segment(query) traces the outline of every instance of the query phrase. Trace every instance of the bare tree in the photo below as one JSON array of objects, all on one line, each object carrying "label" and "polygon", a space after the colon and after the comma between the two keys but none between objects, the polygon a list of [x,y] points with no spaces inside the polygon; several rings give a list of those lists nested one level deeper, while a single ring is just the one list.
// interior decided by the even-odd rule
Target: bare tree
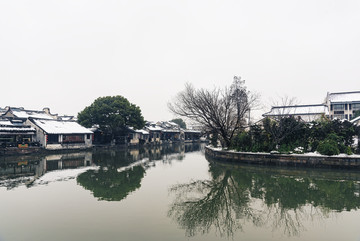
[{"label": "bare tree", "polygon": [[224,89],[216,88],[212,90],[202,89],[197,90],[190,84],[185,84],[185,90],[179,93],[173,102],[168,104],[170,111],[177,115],[189,118],[190,119],[205,127],[207,131],[216,135],[219,135],[223,146],[229,146],[234,135],[238,131],[246,125],[246,117],[258,99],[257,95],[253,95],[245,88],[244,84],[239,77],[236,77],[233,84],[230,88],[226,87]]}]

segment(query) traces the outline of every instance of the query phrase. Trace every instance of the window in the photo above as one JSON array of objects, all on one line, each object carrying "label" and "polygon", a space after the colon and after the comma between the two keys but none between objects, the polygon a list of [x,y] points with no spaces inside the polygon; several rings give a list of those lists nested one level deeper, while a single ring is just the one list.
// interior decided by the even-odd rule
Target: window
[{"label": "window", "polygon": [[334,120],[335,118],[338,119],[344,119],[344,115],[334,115]]},{"label": "window", "polygon": [[72,143],[84,143],[84,135],[64,135],[63,138],[63,143],[69,144]]},{"label": "window", "polygon": [[353,111],[354,110],[360,110],[360,103],[356,103],[352,104]]},{"label": "window", "polygon": [[91,137],[91,135],[89,134],[87,134],[87,139],[90,139]]},{"label": "window", "polygon": [[343,104],[335,104],[334,103],[333,108],[335,111],[338,110],[344,110],[345,105]]},{"label": "window", "polygon": [[59,135],[57,134],[51,134],[47,135],[47,143],[50,144],[55,144],[59,143]]}]

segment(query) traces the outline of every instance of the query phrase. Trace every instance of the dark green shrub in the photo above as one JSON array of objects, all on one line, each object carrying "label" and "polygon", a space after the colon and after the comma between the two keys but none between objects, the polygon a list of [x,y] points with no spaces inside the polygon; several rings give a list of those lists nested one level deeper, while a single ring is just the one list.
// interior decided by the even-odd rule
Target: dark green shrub
[{"label": "dark green shrub", "polygon": [[338,145],[334,140],[328,139],[323,140],[325,141],[320,141],[318,146],[317,149],[318,152],[323,155],[338,155],[340,152],[338,146]]},{"label": "dark green shrub", "polygon": [[235,137],[232,143],[232,148],[234,148],[239,151],[251,151],[251,143],[252,145],[251,137],[248,132],[241,132]]},{"label": "dark green shrub", "polygon": [[346,146],[345,149],[344,153],[348,155],[352,155],[353,154],[352,150],[350,146]]}]

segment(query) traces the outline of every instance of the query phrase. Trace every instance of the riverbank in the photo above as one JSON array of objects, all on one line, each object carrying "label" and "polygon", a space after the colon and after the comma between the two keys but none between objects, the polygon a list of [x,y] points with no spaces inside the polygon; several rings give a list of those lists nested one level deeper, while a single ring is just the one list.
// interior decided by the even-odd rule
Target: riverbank
[{"label": "riverbank", "polygon": [[360,169],[360,156],[358,155],[326,156],[322,155],[310,154],[281,154],[259,153],[240,152],[230,151],[223,150],[207,146],[205,149],[205,155],[207,159],[215,160],[218,161],[235,162],[250,164],[263,165],[295,166],[319,167],[338,168],[343,168]]}]

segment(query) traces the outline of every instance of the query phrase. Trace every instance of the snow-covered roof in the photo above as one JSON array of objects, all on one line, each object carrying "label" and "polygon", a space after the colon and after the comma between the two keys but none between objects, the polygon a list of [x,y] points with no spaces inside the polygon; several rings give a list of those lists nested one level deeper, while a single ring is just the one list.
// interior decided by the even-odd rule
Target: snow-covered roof
[{"label": "snow-covered roof", "polygon": [[63,115],[65,116],[58,116],[58,119],[61,120],[66,121],[75,120],[75,117],[73,116],[69,116]]},{"label": "snow-covered roof", "polygon": [[47,114],[43,111],[39,111],[27,110],[20,108],[11,108],[11,112],[14,113],[12,114],[18,118],[25,119],[31,118],[36,119],[54,119],[53,117]]},{"label": "snow-covered roof", "polygon": [[180,133],[180,130],[178,129],[163,129],[162,132],[175,133]]},{"label": "snow-covered roof", "polygon": [[272,107],[271,111],[267,113],[264,114],[264,116],[275,116],[302,115],[314,115],[325,114],[329,114],[328,107],[328,106],[321,104],[317,105],[304,105],[284,106],[278,106]]},{"label": "snow-covered roof", "polygon": [[67,121],[49,120],[39,119],[35,119],[33,120],[32,120],[34,124],[49,134],[89,134],[94,133],[76,122],[72,121]]},{"label": "snow-covered roof", "polygon": [[157,126],[148,126],[150,127],[145,127],[150,131],[162,131],[163,129],[161,127]]},{"label": "snow-covered roof", "polygon": [[144,135],[149,135],[149,132],[145,130],[141,129],[142,130],[136,130],[137,133],[140,133]]},{"label": "snow-covered roof", "polygon": [[0,126],[0,132],[7,132],[11,133],[15,132],[19,133],[18,132],[24,133],[22,132],[36,132],[36,130],[34,128],[25,126],[23,127],[6,126]]},{"label": "snow-covered roof", "polygon": [[6,109],[0,108],[0,116],[6,112]]},{"label": "snow-covered roof", "polygon": [[13,133],[16,132],[22,133],[27,132],[34,132],[37,131],[33,128],[29,126],[24,125],[14,124],[10,121],[6,119],[0,119],[0,132],[4,133],[5,132]]},{"label": "snow-covered roof", "polygon": [[9,120],[5,119],[0,119],[0,126],[12,126],[13,125]]},{"label": "snow-covered roof", "polygon": [[328,100],[333,103],[351,102],[360,102],[360,91],[356,91],[352,92],[348,92],[334,93],[329,93],[328,96]]},{"label": "snow-covered roof", "polygon": [[352,123],[356,123],[360,122],[360,116],[359,116],[353,119],[349,121]]},{"label": "snow-covered roof", "polygon": [[197,130],[190,129],[186,129],[185,131],[184,129],[184,132],[189,133],[201,133],[201,131]]}]

